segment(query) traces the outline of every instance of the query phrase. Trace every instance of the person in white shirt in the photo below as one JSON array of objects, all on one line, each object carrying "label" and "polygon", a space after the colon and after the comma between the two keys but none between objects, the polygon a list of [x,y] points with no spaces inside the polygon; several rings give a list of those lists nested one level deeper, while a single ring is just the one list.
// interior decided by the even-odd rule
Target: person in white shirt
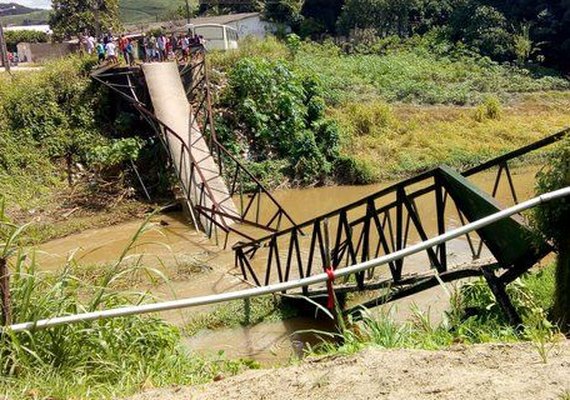
[{"label": "person in white shirt", "polygon": [[116,53],[116,45],[111,41],[110,41],[106,44],[105,48],[107,56],[107,60],[112,63],[118,63],[118,59]]},{"label": "person in white shirt", "polygon": [[86,43],[87,52],[89,55],[93,54],[94,50],[95,50],[96,42],[93,36],[89,35]]}]

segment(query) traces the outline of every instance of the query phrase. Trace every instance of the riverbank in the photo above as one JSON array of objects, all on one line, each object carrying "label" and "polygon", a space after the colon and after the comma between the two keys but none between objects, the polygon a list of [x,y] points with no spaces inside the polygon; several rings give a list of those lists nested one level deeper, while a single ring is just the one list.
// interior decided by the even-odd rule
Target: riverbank
[{"label": "riverbank", "polygon": [[463,399],[540,400],[548,399],[565,400],[570,399],[570,341],[566,340],[553,345],[546,363],[543,363],[533,344],[492,344],[469,346],[457,346],[441,351],[367,349],[353,356],[334,356],[311,359],[286,368],[248,371],[238,376],[196,387],[177,387],[146,392],[130,398],[130,400],[225,399],[262,399],[287,400],[292,398],[313,399],[375,399],[406,400],[410,399],[449,400]]}]

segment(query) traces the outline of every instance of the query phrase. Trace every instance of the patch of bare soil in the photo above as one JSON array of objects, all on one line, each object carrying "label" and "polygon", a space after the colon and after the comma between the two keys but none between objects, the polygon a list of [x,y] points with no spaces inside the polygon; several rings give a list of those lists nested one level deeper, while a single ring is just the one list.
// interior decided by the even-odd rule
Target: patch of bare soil
[{"label": "patch of bare soil", "polygon": [[353,356],[337,356],[308,360],[301,365],[278,369],[248,371],[241,375],[201,386],[149,391],[135,396],[130,400],[227,399],[388,399],[392,400],[425,399],[466,399],[537,400],[554,399],[567,400],[570,392],[570,341],[564,341],[555,345],[549,353],[547,363],[542,362],[537,350],[532,344],[495,344],[457,347],[443,351],[397,350],[368,349]]},{"label": "patch of bare soil", "polygon": [[29,210],[17,208],[8,209],[7,213],[11,220],[17,224],[34,223],[25,231],[29,244],[37,244],[63,237],[88,229],[107,227],[135,219],[141,219],[150,211],[157,207],[157,203],[148,203],[140,200],[136,195],[136,191],[125,182],[124,175],[106,181],[97,178],[92,173],[88,179],[84,177],[68,187],[63,187],[53,193],[43,206]]}]

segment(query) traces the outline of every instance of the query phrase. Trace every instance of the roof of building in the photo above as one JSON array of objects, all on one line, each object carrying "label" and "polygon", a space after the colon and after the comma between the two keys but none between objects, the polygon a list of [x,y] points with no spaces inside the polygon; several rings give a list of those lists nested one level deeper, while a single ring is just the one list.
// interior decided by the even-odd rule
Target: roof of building
[{"label": "roof of building", "polygon": [[226,25],[235,22],[254,17],[257,17],[261,15],[259,12],[254,12],[252,13],[246,13],[230,14],[215,16],[209,16],[193,18],[190,19],[190,23],[195,25],[208,24],[217,24]]},{"label": "roof of building", "polygon": [[[242,13],[213,16],[198,17],[190,19],[190,23],[194,25],[211,24],[227,25],[236,22],[250,18],[261,16],[261,13],[257,12],[251,13]],[[184,26],[188,23],[184,18],[180,20],[172,21],[167,21],[145,24],[144,30],[163,29],[171,29]],[[130,32],[141,31],[141,25],[139,24],[127,26],[127,30]]]}]

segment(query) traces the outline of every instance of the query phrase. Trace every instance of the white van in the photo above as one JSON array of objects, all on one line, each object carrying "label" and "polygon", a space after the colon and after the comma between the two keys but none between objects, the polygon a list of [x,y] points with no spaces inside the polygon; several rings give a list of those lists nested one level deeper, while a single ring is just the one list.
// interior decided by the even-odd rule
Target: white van
[{"label": "white van", "polygon": [[197,25],[189,24],[185,26],[186,32],[190,32],[196,35],[202,36],[205,40],[205,46],[207,50],[223,50],[238,49],[238,34],[237,30],[227,25],[213,24],[203,24]]}]

